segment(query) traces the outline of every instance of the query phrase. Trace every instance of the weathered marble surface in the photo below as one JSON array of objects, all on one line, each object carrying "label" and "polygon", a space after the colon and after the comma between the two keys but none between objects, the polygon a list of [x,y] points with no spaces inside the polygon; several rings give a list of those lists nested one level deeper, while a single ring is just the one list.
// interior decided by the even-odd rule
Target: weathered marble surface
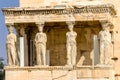
[{"label": "weathered marble surface", "polygon": [[85,80],[83,79],[87,80],[85,79],[89,80],[87,79],[92,80],[104,80],[104,79],[108,80],[106,79],[110,80],[114,80],[114,76],[112,75],[114,75],[113,68],[111,67],[95,67],[94,69],[91,67],[81,66],[83,67],[74,67],[74,68],[66,66],[67,67],[59,66],[45,66],[47,67],[40,66],[42,67],[25,67],[21,68],[17,67],[7,67],[5,68],[6,72],[6,80],[12,80],[10,79],[15,80],[27,80],[25,79],[34,80],[42,80],[40,79],[45,80]]},{"label": "weathered marble surface", "polygon": [[111,47],[112,43],[110,42],[112,42],[110,30],[110,26],[108,25],[111,23],[106,23],[102,24],[102,29],[99,33],[99,37],[98,35],[100,43],[100,64],[110,64],[111,62],[111,56],[110,51],[111,53]]},{"label": "weathered marble surface", "polygon": [[8,27],[9,35],[8,33],[6,42],[7,54],[7,65],[9,66],[13,66],[17,65],[17,60],[18,62],[17,58],[16,45],[16,36],[13,32],[13,27],[14,26],[10,25]]},{"label": "weathered marble surface", "polygon": [[46,65],[46,47],[47,37],[45,33],[43,33],[43,26],[45,25],[41,24],[36,25],[38,26],[38,28],[39,32],[36,34],[35,39],[36,53],[37,65]]},{"label": "weathered marble surface", "polygon": [[74,31],[73,30],[74,24],[72,22],[68,22],[70,23],[66,23],[68,24],[68,28],[70,31],[66,33],[67,43],[66,41],[67,55],[67,65],[72,65],[72,66],[76,65],[76,60],[77,52],[76,41],[77,33]]}]

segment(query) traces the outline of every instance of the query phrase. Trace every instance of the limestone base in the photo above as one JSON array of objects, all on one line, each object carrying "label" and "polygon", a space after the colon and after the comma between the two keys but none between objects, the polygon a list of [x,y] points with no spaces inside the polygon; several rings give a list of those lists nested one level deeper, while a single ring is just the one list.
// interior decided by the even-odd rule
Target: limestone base
[{"label": "limestone base", "polygon": [[40,67],[5,67],[5,77],[6,79],[4,80],[115,80],[114,77],[114,71],[112,67],[94,67],[94,68],[90,66],[73,67],[65,66],[66,67],[60,66],[40,66],[42,67],[38,66]]}]

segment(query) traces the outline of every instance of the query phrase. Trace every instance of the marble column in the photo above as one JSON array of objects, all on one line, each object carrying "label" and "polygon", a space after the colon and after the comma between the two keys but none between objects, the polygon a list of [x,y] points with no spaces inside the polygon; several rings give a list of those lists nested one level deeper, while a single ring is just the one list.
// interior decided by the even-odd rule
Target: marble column
[{"label": "marble column", "polygon": [[30,57],[30,66],[33,66],[34,64],[34,41],[32,40],[30,40],[30,46],[29,44],[30,48],[30,55],[29,53]]},{"label": "marble column", "polygon": [[24,34],[25,34],[23,26],[21,26],[20,29],[20,39],[19,37],[20,41],[20,66],[23,67],[24,67],[25,63],[24,65],[24,53],[25,55],[24,50]]},{"label": "marble column", "polygon": [[[27,42],[27,34],[26,34],[26,31],[25,31],[27,26],[22,24],[20,25],[20,34],[19,35],[20,35],[19,39],[20,39],[20,46],[21,48],[20,49],[21,51],[20,51],[21,53],[20,53],[20,57],[21,59],[20,58],[21,66],[28,66],[28,42]],[[23,46],[23,47],[22,46]],[[23,48],[23,49],[22,49]]]},{"label": "marble column", "polygon": [[99,44],[97,35],[94,35],[93,39],[94,47],[93,45],[94,49],[93,60],[93,65],[99,64]]},{"label": "marble column", "polygon": [[24,37],[20,37],[20,66],[23,67],[24,67]]},{"label": "marble column", "polygon": [[47,50],[46,53],[46,65],[48,65],[49,67],[50,63],[50,50]]}]

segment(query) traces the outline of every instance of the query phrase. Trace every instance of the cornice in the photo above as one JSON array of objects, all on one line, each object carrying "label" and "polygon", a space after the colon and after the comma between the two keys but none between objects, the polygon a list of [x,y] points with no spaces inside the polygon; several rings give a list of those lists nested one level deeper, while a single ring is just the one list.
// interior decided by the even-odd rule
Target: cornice
[{"label": "cornice", "polygon": [[39,66],[25,67],[21,67],[17,66],[19,67],[15,67],[9,66],[11,67],[7,66],[3,69],[10,71],[14,71],[27,70],[29,71],[34,70],[50,70],[48,71],[55,70],[69,70],[67,71],[74,70],[78,70],[85,69],[96,70],[100,69],[105,70],[111,70],[114,68],[111,66],[101,66],[103,67],[98,66],[94,66],[94,68],[91,66],[82,66],[78,67],[66,66]]},{"label": "cornice", "polygon": [[93,13],[93,14],[97,13],[101,14],[99,13],[109,13],[111,15],[116,15],[116,12],[113,5],[109,4],[106,4],[102,5],[89,5],[85,6],[79,5],[72,5],[72,9],[68,9],[65,5],[56,6],[52,7],[48,6],[34,7],[23,7],[9,8],[3,8],[2,10],[5,16],[9,16],[13,15],[13,16],[28,15],[46,15],[55,14],[59,15],[72,13],[73,14],[89,13]]}]

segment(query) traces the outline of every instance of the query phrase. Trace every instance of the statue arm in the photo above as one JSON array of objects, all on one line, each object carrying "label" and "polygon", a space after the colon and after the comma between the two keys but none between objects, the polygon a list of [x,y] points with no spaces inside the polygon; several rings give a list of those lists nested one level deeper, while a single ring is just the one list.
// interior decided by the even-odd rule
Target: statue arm
[{"label": "statue arm", "polygon": [[68,37],[68,31],[66,34],[66,37]]},{"label": "statue arm", "polygon": [[35,40],[35,46],[37,43],[37,35],[36,33]]},{"label": "statue arm", "polygon": [[17,38],[15,34],[15,44],[17,42]]},{"label": "statue arm", "polygon": [[45,42],[47,42],[47,35],[45,33]]},{"label": "statue arm", "polygon": [[98,37],[98,41],[100,41],[100,36],[101,36],[99,32]]},{"label": "statue arm", "polygon": [[7,34],[6,41],[6,45],[8,42],[8,36]]},{"label": "statue arm", "polygon": [[15,34],[15,48],[17,45],[17,38]]},{"label": "statue arm", "polygon": [[77,33],[75,31],[75,35],[77,38]]}]

